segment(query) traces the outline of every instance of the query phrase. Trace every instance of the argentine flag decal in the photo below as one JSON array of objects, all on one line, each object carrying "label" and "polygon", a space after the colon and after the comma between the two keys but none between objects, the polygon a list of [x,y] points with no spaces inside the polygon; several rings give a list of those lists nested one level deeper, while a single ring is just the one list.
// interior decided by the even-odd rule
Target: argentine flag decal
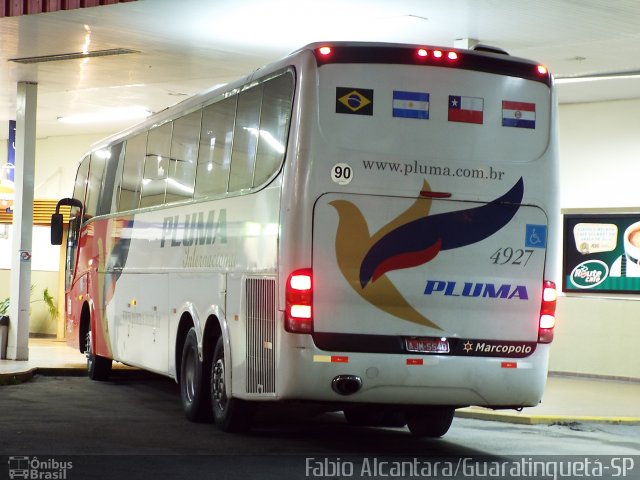
[{"label": "argentine flag decal", "polygon": [[395,91],[393,93],[393,117],[411,118],[418,119],[429,119],[429,93],[423,92]]}]

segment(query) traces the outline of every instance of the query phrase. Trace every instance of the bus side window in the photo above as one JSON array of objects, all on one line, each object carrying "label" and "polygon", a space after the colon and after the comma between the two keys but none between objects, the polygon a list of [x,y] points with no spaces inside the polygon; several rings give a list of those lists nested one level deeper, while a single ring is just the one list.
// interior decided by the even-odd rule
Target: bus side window
[{"label": "bus side window", "polygon": [[94,155],[99,154],[105,157],[106,166],[97,207],[97,215],[103,215],[115,212],[114,201],[116,199],[119,186],[116,181],[121,179],[122,162],[119,160],[123,152],[124,142],[120,142],[108,148],[97,151]]},{"label": "bus side window", "polygon": [[169,163],[169,176],[167,181],[165,202],[168,203],[193,198],[196,166],[198,154],[199,139],[201,126],[202,110],[200,110],[175,120],[173,130]]},{"label": "bus side window", "polygon": [[253,184],[253,177],[259,131],[260,110],[263,84],[261,84],[239,93],[235,129],[234,127],[232,158],[228,190],[232,192],[251,188]]},{"label": "bus side window", "polygon": [[71,286],[74,274],[76,259],[76,253],[78,244],[79,224],[79,217],[75,217],[70,219],[68,228],[68,232],[66,248],[65,273],[65,289],[68,290]]},{"label": "bus side window", "polygon": [[[76,260],[78,234],[80,227],[83,208],[71,207],[68,233],[66,249],[65,284],[66,289],[70,288],[73,277]],[[73,193],[73,198],[79,200],[84,205],[86,191],[89,171],[90,156],[85,156],[78,167]]]},{"label": "bus side window", "polygon": [[288,73],[270,80],[264,84],[260,121],[260,126],[253,186],[259,186],[268,180],[278,169],[285,154],[288,131],[290,122],[294,83],[292,74]]},{"label": "bus side window", "polygon": [[102,184],[107,158],[107,151],[102,150],[91,153],[91,159],[87,184],[87,189],[84,212],[84,220],[90,219],[97,214],[98,205],[102,188]]},{"label": "bus side window", "polygon": [[227,192],[233,137],[233,132],[237,99],[237,94],[203,108],[203,113],[198,156],[195,189],[195,198],[200,198],[210,195],[219,195]]},{"label": "bus side window", "polygon": [[140,207],[145,207],[157,205],[164,203],[169,167],[169,161],[173,123],[169,122],[151,130],[148,137],[144,167],[144,173],[142,183],[142,189],[140,203]]},{"label": "bus side window", "polygon": [[137,208],[139,203],[145,154],[146,153],[147,133],[145,132],[128,140],[125,153],[118,205],[117,210],[120,212]]},{"label": "bus side window", "polygon": [[[89,170],[90,156],[85,156],[78,167],[73,193],[73,198],[80,201],[84,206]],[[76,207],[71,207],[70,214],[70,218],[79,217],[82,210]]]}]

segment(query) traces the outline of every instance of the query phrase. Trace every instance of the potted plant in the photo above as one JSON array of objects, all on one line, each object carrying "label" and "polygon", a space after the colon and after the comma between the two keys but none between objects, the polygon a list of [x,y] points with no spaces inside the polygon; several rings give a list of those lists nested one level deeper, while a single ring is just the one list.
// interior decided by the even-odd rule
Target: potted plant
[{"label": "potted plant", "polygon": [[9,308],[10,297],[8,297],[1,300],[0,301],[0,317],[3,317],[8,316]]},{"label": "potted plant", "polygon": [[[59,313],[58,308],[55,300],[53,296],[49,293],[48,288],[44,288],[42,301],[46,304],[48,312],[50,316],[53,320],[57,320]],[[0,301],[0,319],[6,316],[7,320],[0,320],[0,325],[2,325],[2,322],[8,322],[9,315],[10,297],[6,297]],[[33,292],[35,285],[31,285],[31,292]],[[31,304],[32,303],[39,300],[31,300]]]},{"label": "potted plant", "polygon": [[6,359],[6,353],[8,337],[8,332],[9,318],[8,314],[9,304],[10,298],[8,297],[0,301],[0,359]]},{"label": "potted plant", "polygon": [[55,298],[49,293],[48,288],[45,288],[43,292],[43,300],[47,307],[48,312],[50,316],[54,321],[57,320],[59,313],[58,307]]}]

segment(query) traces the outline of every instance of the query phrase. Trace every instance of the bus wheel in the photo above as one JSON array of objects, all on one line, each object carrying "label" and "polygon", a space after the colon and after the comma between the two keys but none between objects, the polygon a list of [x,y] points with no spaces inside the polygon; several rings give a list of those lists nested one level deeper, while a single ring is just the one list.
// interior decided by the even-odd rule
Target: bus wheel
[{"label": "bus wheel", "polygon": [[182,406],[186,416],[190,421],[195,422],[205,421],[211,419],[211,413],[210,392],[209,385],[204,382],[209,378],[203,372],[203,365],[199,358],[197,336],[195,329],[191,328],[186,336],[183,348],[180,369],[180,390]]},{"label": "bus wheel", "polygon": [[415,406],[407,409],[407,424],[410,431],[414,436],[423,437],[440,437],[447,433],[451,425],[455,411],[454,407],[440,406]]},{"label": "bus wheel", "polygon": [[87,367],[88,375],[90,379],[99,381],[106,380],[109,378],[112,368],[112,360],[95,354],[93,352],[91,331],[88,331],[85,338],[85,353],[87,360]]},{"label": "bus wheel", "polygon": [[215,423],[222,430],[226,432],[233,432],[237,433],[247,431],[251,428],[254,410],[250,403],[236,398],[229,398],[226,393],[225,375],[224,342],[221,336],[216,345],[212,359],[210,372],[212,408]]}]

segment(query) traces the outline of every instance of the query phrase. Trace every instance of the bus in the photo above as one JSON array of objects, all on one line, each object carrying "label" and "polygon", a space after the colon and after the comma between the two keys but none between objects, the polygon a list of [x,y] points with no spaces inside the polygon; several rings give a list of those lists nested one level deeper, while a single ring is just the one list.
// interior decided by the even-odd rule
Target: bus
[{"label": "bus", "polygon": [[[555,321],[558,206],[556,103],[552,77],[543,65],[488,48],[469,50],[403,44],[332,42],[311,44],[233,83],[212,89],[147,118],[144,122],[94,145],[79,164],[72,197],[60,200],[52,222],[52,243],[66,243],[66,332],[68,343],[86,354],[89,378],[108,379],[113,360],[176,379],[186,416],[193,421],[212,419],[224,431],[245,431],[253,426],[255,410],[274,403],[309,404],[339,412],[354,425],[407,425],[413,435],[439,437],[447,433],[457,408],[475,405],[498,409],[533,406],[541,402]],[[59,207],[70,205],[70,220],[65,230]]]}]

